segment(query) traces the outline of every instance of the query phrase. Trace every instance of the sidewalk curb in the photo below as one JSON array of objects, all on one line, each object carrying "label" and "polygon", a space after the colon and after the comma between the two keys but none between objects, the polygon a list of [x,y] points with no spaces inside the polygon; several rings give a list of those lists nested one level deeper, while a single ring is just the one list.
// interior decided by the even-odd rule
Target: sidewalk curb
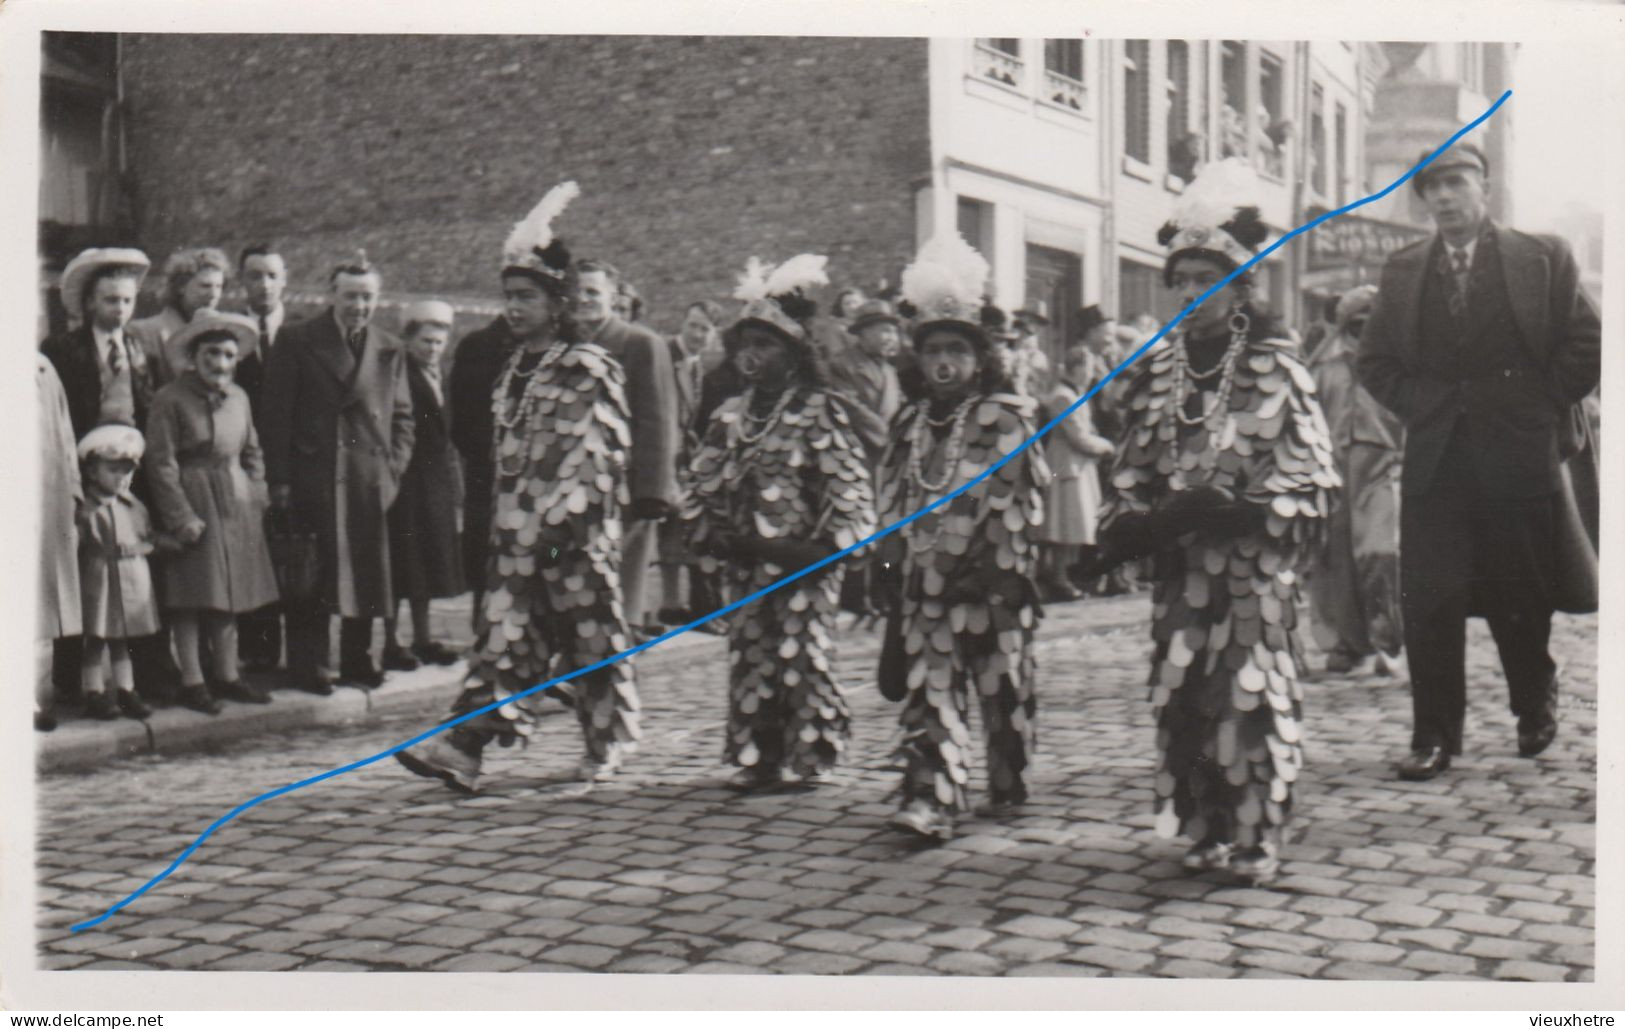
[{"label": "sidewalk curb", "polygon": [[[320,697],[286,689],[273,689],[273,703],[259,706],[224,701],[222,714],[211,716],[178,707],[155,710],[149,719],[108,722],[68,720],[52,733],[35,733],[37,775],[90,771],[115,760],[141,755],[172,756],[208,750],[263,735],[320,727],[373,725],[392,717],[438,714],[448,711],[466,671],[465,661],[447,666],[428,666],[412,672],[391,672],[385,686],[371,691],[338,686],[332,696]],[[683,661],[687,652],[717,638],[690,632],[636,658],[642,675],[656,674],[663,664]],[[269,689],[280,684],[280,674],[244,676]]]}]

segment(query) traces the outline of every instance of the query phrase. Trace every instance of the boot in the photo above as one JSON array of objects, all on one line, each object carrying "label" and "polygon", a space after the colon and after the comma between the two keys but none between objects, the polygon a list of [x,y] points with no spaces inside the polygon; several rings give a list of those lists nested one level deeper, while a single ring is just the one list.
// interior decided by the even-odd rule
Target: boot
[{"label": "boot", "polygon": [[740,767],[726,782],[726,787],[737,792],[746,793],[775,788],[784,782],[784,776],[781,767],[775,764],[757,764],[759,765]]},{"label": "boot", "polygon": [[922,798],[911,801],[891,818],[890,825],[932,841],[940,843],[952,839],[954,831],[953,820],[942,807]]},{"label": "boot", "polygon": [[466,734],[453,730],[394,753],[396,760],[416,775],[439,779],[454,791],[468,795],[476,795],[482,758],[481,753],[483,748]]}]

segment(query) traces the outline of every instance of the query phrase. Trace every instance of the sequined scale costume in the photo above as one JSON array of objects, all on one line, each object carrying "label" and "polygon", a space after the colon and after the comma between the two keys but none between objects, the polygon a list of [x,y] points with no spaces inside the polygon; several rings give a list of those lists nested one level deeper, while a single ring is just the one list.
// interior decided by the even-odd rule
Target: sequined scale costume
[{"label": "sequined scale costume", "polygon": [[[755,535],[767,540],[816,540],[844,550],[875,531],[874,501],[864,449],[841,402],[820,389],[790,387],[782,406],[764,417],[753,416],[751,392],[729,399],[715,413],[688,471],[686,518],[691,521],[696,545],[718,535]],[[745,768],[782,768],[803,777],[833,768],[847,748],[851,712],[833,673],[833,634],[844,569],[836,562],[819,575],[805,577],[739,609],[729,617],[730,687],[724,759]],[[730,603],[799,570],[768,561],[707,558],[701,564],[707,574],[722,569]]]},{"label": "sequined scale costume", "polygon": [[[989,786],[994,803],[1018,804],[1027,797],[1023,774],[1033,754],[1036,705],[1033,635],[1039,618],[1028,584],[1036,563],[1033,535],[1042,521],[1042,486],[1049,476],[1037,448],[1030,448],[955,500],[905,526],[901,610],[907,691],[896,758],[904,768],[903,803],[923,799],[953,814],[966,809],[972,744],[967,716],[972,689],[980,705],[986,739]],[[882,523],[897,522],[964,484],[1032,435],[1033,401],[1010,393],[969,398],[946,424],[932,425],[924,402],[901,412],[877,476]]]},{"label": "sequined scale costume", "polygon": [[1189,534],[1163,544],[1155,555],[1152,632],[1154,647],[1150,684],[1160,764],[1155,783],[1158,833],[1230,842],[1243,848],[1278,843],[1302,766],[1296,602],[1300,568],[1306,567],[1325,524],[1336,479],[1328,430],[1315,396],[1314,381],[1285,340],[1244,343],[1235,355],[1229,400],[1221,389],[1207,420],[1180,418],[1183,340],[1175,339],[1152,352],[1130,388],[1124,437],[1103,516],[1103,533],[1127,513],[1147,513],[1168,494],[1208,485],[1220,486],[1259,508],[1256,530],[1227,538]]},{"label": "sequined scale costume", "polygon": [[[592,343],[517,351],[494,393],[496,475],[482,644],[471,659],[468,680],[453,712],[459,714],[522,692],[550,678],[602,660],[629,647],[619,587],[621,512],[626,503],[625,466],[630,434],[622,367],[604,349]],[[638,699],[631,669],[623,660],[571,682],[589,761],[612,765],[638,740]],[[540,708],[549,702],[543,691],[505,705],[468,724],[505,744],[530,735]]]}]

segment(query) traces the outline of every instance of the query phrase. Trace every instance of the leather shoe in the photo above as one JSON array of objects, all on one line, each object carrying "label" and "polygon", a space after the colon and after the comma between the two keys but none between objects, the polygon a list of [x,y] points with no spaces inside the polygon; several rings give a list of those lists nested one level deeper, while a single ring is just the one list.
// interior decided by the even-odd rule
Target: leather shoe
[{"label": "leather shoe", "polygon": [[133,690],[120,690],[117,695],[116,703],[121,714],[132,719],[143,720],[151,716],[151,710],[136,694]]},{"label": "leather shoe", "polygon": [[319,696],[329,696],[333,694],[334,688],[332,681],[326,677],[321,675],[296,676],[292,684],[294,689]]},{"label": "leather shoe", "polygon": [[1519,717],[1517,732],[1519,756],[1530,758],[1537,756],[1545,750],[1554,740],[1557,730],[1557,722],[1553,704],[1534,715]]},{"label": "leather shoe", "polygon": [[1444,748],[1436,746],[1427,749],[1414,751],[1398,765],[1399,779],[1410,781],[1424,781],[1432,779],[1449,768],[1451,763],[1450,755]]},{"label": "leather shoe", "polygon": [[106,721],[115,720],[120,716],[114,699],[106,690],[100,692],[87,694],[85,700],[85,713],[87,717],[95,720]]},{"label": "leather shoe", "polygon": [[224,699],[250,704],[262,705],[271,703],[272,699],[268,693],[260,687],[252,683],[241,680],[235,680],[223,683],[215,687],[214,691],[216,695]]},{"label": "leather shoe", "polygon": [[218,715],[222,709],[219,703],[210,693],[206,686],[199,685],[189,687],[183,686],[180,693],[180,703],[183,707],[209,715]]},{"label": "leather shoe", "polygon": [[58,726],[58,719],[53,709],[42,709],[34,711],[34,727],[36,731],[45,732],[55,731]]},{"label": "leather shoe", "polygon": [[384,681],[384,675],[368,660],[364,663],[356,663],[352,665],[340,666],[339,677],[342,682],[364,688],[375,688],[382,685]]}]

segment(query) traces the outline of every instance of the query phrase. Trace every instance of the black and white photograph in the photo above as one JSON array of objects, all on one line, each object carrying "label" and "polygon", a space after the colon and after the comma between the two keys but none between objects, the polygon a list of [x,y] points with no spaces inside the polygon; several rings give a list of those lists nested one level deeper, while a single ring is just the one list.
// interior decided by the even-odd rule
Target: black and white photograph
[{"label": "black and white photograph", "polygon": [[1618,202],[1618,6],[1557,2],[1486,19],[1250,17],[1123,9],[1115,21],[1057,7],[961,19],[884,4],[764,30],[709,5],[640,20],[635,4],[558,20],[494,4],[370,21],[295,4],[239,26],[218,17],[37,17],[7,45],[38,94],[4,112],[21,207],[7,251],[7,327],[35,340],[32,394],[15,369],[7,515],[15,593],[5,799],[5,957],[14,1011],[263,1008],[735,1006],[703,983],[746,982],[761,1006],[1030,1006],[1033,978],[1051,1007],[1260,1007],[1298,1007],[1619,1008],[1619,901],[1618,770],[1598,718],[1603,619],[1603,342],[1621,332],[1604,257]]}]

